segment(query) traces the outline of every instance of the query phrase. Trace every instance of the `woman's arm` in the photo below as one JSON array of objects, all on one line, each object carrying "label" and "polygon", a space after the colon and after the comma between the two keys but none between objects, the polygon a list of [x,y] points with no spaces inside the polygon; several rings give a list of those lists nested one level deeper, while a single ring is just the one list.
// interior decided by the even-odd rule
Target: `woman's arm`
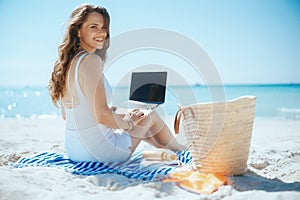
[{"label": "woman's arm", "polygon": [[100,57],[94,54],[89,54],[83,61],[79,70],[79,80],[81,88],[85,95],[89,101],[92,109],[93,110],[98,123],[104,124],[105,126],[110,127],[116,129],[120,128],[125,130],[130,128],[130,123],[126,120],[124,120],[122,115],[115,114],[113,110],[108,107],[107,102],[106,94],[104,84],[103,67],[103,63]]},{"label": "woman's arm", "polygon": [[65,111],[63,104],[64,103],[60,103],[62,116],[63,120],[66,120],[66,116]]}]

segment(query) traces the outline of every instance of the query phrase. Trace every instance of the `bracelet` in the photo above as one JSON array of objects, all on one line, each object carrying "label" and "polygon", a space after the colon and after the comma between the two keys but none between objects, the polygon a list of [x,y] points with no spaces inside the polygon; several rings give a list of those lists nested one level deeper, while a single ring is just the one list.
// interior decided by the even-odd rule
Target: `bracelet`
[{"label": "bracelet", "polygon": [[133,122],[131,120],[129,121],[128,122],[129,126],[128,130],[132,130],[134,126]]},{"label": "bracelet", "polygon": [[132,130],[134,126],[133,122],[130,120],[124,120],[128,122],[128,126],[130,126],[126,129],[124,129],[122,130],[129,131],[127,130]]},{"label": "bracelet", "polygon": [[128,122],[128,127],[129,125],[128,129],[123,129],[126,130],[124,131],[131,130],[134,128],[134,124],[131,119],[129,115],[126,114],[124,118],[124,120]]}]

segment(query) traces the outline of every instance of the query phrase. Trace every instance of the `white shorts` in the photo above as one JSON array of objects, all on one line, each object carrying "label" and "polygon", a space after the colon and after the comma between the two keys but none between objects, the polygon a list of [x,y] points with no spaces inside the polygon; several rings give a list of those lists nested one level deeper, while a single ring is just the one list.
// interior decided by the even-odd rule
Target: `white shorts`
[{"label": "white shorts", "polygon": [[76,161],[88,161],[111,162],[119,162],[127,160],[131,154],[131,148],[132,144],[130,135],[127,132],[119,133],[114,132],[114,130],[103,126],[104,125],[93,126],[93,127],[82,130],[74,130],[66,129],[65,134],[65,149],[67,154],[71,160]]}]

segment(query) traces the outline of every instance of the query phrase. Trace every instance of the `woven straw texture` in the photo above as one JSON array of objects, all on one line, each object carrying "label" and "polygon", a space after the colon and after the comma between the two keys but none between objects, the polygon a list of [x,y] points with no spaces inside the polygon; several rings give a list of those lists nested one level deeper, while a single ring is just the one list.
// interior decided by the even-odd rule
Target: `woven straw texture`
[{"label": "woven straw texture", "polygon": [[218,173],[226,175],[237,175],[245,173],[247,170],[247,162],[253,126],[256,97],[252,96],[245,96],[226,102],[210,103],[202,103],[179,108],[175,121],[175,124],[179,127],[180,118],[182,114],[183,128],[189,147],[193,159],[198,171],[206,173]]}]

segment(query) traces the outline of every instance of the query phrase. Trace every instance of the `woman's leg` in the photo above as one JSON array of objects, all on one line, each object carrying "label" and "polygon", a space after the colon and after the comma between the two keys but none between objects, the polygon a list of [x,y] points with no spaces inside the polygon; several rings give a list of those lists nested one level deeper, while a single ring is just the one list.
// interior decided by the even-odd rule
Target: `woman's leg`
[{"label": "woman's leg", "polygon": [[158,131],[152,132],[150,129],[149,133],[150,132],[149,138],[153,139],[161,148],[166,148],[175,151],[177,151],[181,149],[181,147],[174,136],[173,135],[169,129],[166,125],[165,123],[162,128]]},{"label": "woman's leg", "polygon": [[156,147],[161,148],[166,148],[175,151],[180,150],[181,148],[176,139],[171,132],[164,122],[161,119],[157,113],[157,112],[153,111],[149,116],[139,123],[133,130],[129,131],[129,132],[131,136],[132,143],[132,147],[131,151],[133,152],[142,140],[144,140],[149,143]]}]

